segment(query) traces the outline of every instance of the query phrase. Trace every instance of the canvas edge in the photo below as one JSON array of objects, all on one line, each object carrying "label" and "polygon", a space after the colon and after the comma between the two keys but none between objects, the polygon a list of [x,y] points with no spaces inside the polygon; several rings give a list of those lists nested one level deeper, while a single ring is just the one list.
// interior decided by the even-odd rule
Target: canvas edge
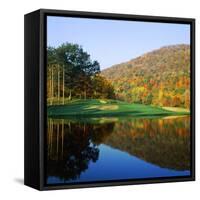
[{"label": "canvas edge", "polygon": [[[105,13],[94,12],[76,11],[57,10],[47,9],[39,9],[40,15],[40,70],[39,85],[40,89],[39,94],[39,115],[40,123],[39,127],[40,133],[40,140],[39,144],[40,152],[39,158],[40,162],[40,187],[35,189],[44,190],[66,189],[85,188],[98,187],[113,186],[134,185],[143,184],[166,183],[180,182],[191,181],[195,181],[195,18],[185,18],[169,17],[157,16],[137,15],[127,14]],[[52,16],[56,15],[65,16],[73,16],[87,18],[113,19],[124,20],[129,20],[150,21],[157,22],[174,23],[178,23],[191,24],[191,51],[192,49],[191,58],[191,81],[192,79],[191,98],[192,99],[191,108],[192,133],[191,140],[191,159],[192,157],[191,164],[192,165],[191,172],[192,172],[191,176],[185,177],[170,178],[152,179],[135,180],[123,181],[114,181],[97,183],[90,183],[67,185],[45,186],[44,181],[44,139],[45,135],[44,124],[46,115],[44,115],[45,111],[44,99],[45,93],[45,56],[45,49],[46,31],[44,27],[45,25],[45,18],[48,14]]]}]

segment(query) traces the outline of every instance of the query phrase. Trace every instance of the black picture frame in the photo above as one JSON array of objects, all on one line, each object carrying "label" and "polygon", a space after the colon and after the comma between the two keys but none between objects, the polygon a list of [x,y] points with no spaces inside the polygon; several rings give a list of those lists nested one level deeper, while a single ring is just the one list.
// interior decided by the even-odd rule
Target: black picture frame
[{"label": "black picture frame", "polygon": [[[25,15],[24,20],[24,79],[24,148],[24,184],[39,190],[44,190],[91,187],[108,186],[124,185],[158,183],[168,182],[191,181],[195,181],[195,19],[189,18],[162,17],[158,16],[129,15],[127,14],[102,13],[73,11],[55,10],[41,9]],[[190,76],[191,80],[191,135],[191,175],[186,177],[154,178],[140,179],[120,181],[107,181],[87,183],[82,183],[66,185],[57,185],[47,186],[44,181],[45,173],[45,153],[44,149],[45,145],[46,121],[46,61],[47,57],[46,52],[46,31],[47,24],[46,22],[47,16],[63,16],[85,18],[106,19],[127,20],[134,21],[157,22],[167,23],[190,24],[191,29],[190,34],[190,43],[191,53],[190,57],[191,65],[191,72]]]}]

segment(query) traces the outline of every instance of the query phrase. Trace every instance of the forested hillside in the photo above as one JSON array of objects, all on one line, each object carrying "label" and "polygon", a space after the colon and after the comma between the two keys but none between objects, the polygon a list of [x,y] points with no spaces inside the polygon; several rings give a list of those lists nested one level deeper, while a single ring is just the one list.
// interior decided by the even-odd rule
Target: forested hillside
[{"label": "forested hillside", "polygon": [[182,107],[189,108],[190,104],[190,45],[179,45],[167,46],[143,55],[127,62],[115,65],[107,69],[102,71],[101,74],[106,77],[109,81],[113,85],[116,97],[118,99],[130,102],[147,104],[151,104],[161,106],[165,106]]}]

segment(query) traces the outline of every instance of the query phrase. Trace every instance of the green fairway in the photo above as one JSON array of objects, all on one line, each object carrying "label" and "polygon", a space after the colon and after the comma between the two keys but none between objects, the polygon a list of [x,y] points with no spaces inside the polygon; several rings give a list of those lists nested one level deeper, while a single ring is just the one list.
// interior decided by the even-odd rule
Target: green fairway
[{"label": "green fairway", "polygon": [[73,100],[64,105],[58,105],[48,106],[47,113],[48,111],[48,116],[53,117],[65,117],[69,116],[74,117],[104,117],[125,116],[133,116],[137,117],[146,116],[159,116],[180,115],[186,115],[190,113],[186,111],[175,111],[164,109],[160,107],[153,106],[140,104],[134,104],[116,100],[91,99],[86,99],[88,100]]}]

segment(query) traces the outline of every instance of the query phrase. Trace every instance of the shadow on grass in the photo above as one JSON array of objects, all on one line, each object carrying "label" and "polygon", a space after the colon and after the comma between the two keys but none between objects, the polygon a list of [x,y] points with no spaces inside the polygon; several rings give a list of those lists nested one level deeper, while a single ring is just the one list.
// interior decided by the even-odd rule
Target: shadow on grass
[{"label": "shadow on grass", "polygon": [[[70,117],[77,117],[81,118],[86,117],[86,118],[97,117],[149,117],[158,116],[160,117],[177,115],[179,116],[182,115],[186,115],[189,113],[182,112],[178,112],[166,111],[157,107],[155,108],[150,106],[140,105],[135,105],[123,102],[123,105],[116,110],[104,110],[98,109],[98,107],[103,105],[98,102],[98,100],[86,100],[84,101],[77,101],[64,105],[58,105],[48,106],[47,110],[48,116],[49,117],[63,118]],[[108,105],[111,103],[107,102],[109,103],[103,104],[104,105]],[[115,105],[119,105],[117,101]],[[92,106],[97,106],[97,107],[92,108]]]}]

